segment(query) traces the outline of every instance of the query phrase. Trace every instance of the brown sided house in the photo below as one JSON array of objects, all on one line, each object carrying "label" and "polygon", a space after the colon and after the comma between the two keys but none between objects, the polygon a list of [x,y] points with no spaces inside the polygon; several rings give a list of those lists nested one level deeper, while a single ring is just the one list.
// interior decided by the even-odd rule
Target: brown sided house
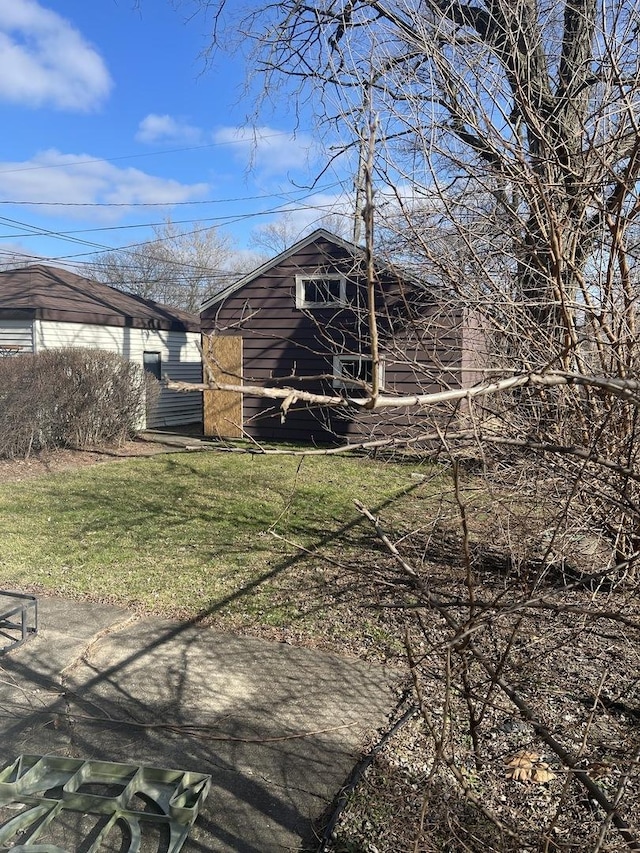
[{"label": "brown sided house", "polygon": [[[114,351],[160,378],[200,383],[202,374],[199,318],[186,312],[126,293],[59,268],[39,264],[0,272],[0,354],[34,353],[46,349],[65,347],[85,347]],[[179,393],[162,387],[157,401],[147,410],[145,427],[172,426],[202,421],[202,394],[197,392]]]},{"label": "brown sided house", "polygon": [[[204,303],[201,315],[202,332],[212,336],[205,342],[224,383],[298,388],[319,392],[362,393],[362,383],[371,380],[370,337],[367,316],[363,250],[321,228]],[[465,357],[465,329],[462,313],[441,306],[427,288],[388,268],[376,270],[380,296],[378,308],[382,362],[380,375],[385,394],[401,395],[430,392],[460,386],[470,365]],[[350,411],[295,405],[282,419],[279,401],[228,391],[205,391],[205,431],[210,435],[322,443],[404,431],[424,421],[425,413],[396,409],[365,415]]]}]

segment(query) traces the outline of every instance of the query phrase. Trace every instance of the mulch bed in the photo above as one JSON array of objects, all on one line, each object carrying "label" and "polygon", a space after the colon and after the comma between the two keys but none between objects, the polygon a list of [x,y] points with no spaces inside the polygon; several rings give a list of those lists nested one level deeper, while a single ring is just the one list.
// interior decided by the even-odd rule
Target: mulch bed
[{"label": "mulch bed", "polygon": [[[533,711],[534,718],[578,761],[572,769],[554,753],[501,690],[492,689],[485,671],[471,660],[467,674],[469,704],[463,692],[462,659],[450,633],[430,610],[391,610],[399,631],[403,629],[414,659],[413,680],[419,688],[424,716],[419,712],[400,728],[374,759],[322,849],[334,853],[373,853],[461,851],[549,851],[557,853],[638,849],[626,842],[611,820],[581,783],[577,771],[585,771],[632,829],[633,836],[640,839],[640,631],[615,619],[618,614],[640,626],[640,605],[634,590],[561,589],[550,584],[543,597],[554,606],[509,612],[509,604],[519,598],[518,588],[508,591],[504,575],[481,573],[476,591],[478,600],[499,601],[504,611],[473,634],[474,646],[495,662],[503,661],[501,673]],[[451,576],[451,565],[433,563],[427,570],[433,589],[465,598],[465,586]],[[469,705],[480,718],[475,749],[470,736]],[[402,596],[394,591],[381,594],[379,605],[399,600]],[[410,691],[397,716],[417,701],[415,691]],[[389,564],[387,580],[395,575]]]},{"label": "mulch bed", "polygon": [[145,457],[167,452],[168,448],[164,444],[132,440],[116,447],[97,450],[84,450],[62,449],[35,454],[25,459],[0,459],[0,482],[18,481],[36,478],[47,474],[68,471],[133,457]]}]

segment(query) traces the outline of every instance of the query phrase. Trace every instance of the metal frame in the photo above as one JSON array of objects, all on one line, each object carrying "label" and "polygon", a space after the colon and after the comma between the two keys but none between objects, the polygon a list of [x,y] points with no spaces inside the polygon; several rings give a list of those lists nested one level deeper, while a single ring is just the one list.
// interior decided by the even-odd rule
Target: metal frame
[{"label": "metal frame", "polygon": [[[65,811],[96,816],[98,824],[86,838],[74,840],[74,844],[85,842],[82,849],[89,853],[113,849],[114,837],[109,841],[108,835],[115,829],[120,839],[123,827],[128,835],[128,853],[138,853],[142,848],[144,824],[155,824],[155,828],[167,827],[169,835],[168,846],[161,848],[168,853],[179,853],[208,793],[211,781],[211,776],[192,772],[145,767],[141,765],[66,758],[55,756],[22,755],[0,771],[0,807],[23,808],[0,825],[0,850],[57,853],[65,853],[65,849],[55,845],[60,839],[55,836],[56,825],[63,831]],[[142,801],[150,804],[153,810],[144,810],[134,805]]]},{"label": "metal frame", "polygon": [[[0,637],[10,641],[8,645],[0,649],[0,655],[21,645],[31,636],[36,634],[38,630],[38,615],[37,600],[35,596],[11,591],[0,591]],[[20,617],[14,621],[15,616]]]}]

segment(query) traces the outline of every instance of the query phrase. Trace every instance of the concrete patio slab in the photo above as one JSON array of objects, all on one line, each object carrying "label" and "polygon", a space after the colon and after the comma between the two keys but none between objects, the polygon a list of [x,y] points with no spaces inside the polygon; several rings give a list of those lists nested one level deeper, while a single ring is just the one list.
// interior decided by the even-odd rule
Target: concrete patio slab
[{"label": "concrete patio slab", "polygon": [[[121,608],[48,598],[40,599],[40,633],[26,644],[0,658],[0,756],[6,765],[22,752],[145,764],[212,774],[212,790],[183,850],[222,853],[271,853],[309,849],[313,824],[348,776],[367,733],[381,725],[392,708],[395,674],[380,667],[318,651],[227,634],[193,624],[153,619],[137,619]],[[147,840],[144,850],[159,850],[157,841]]]}]

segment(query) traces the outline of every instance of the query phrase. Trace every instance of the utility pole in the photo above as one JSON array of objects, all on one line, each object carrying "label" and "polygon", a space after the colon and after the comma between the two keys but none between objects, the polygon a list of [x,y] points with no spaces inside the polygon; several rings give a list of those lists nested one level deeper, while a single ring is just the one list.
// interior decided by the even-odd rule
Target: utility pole
[{"label": "utility pole", "polygon": [[360,135],[357,174],[354,182],[355,188],[355,204],[353,230],[353,244],[359,245],[363,221],[363,210],[364,206],[363,201],[365,194],[365,189],[364,184],[365,180],[366,158],[366,143],[364,135]]},{"label": "utility pole", "polygon": [[363,85],[364,90],[362,110],[363,120],[363,128],[359,135],[358,162],[357,172],[355,180],[355,202],[353,236],[353,244],[359,245],[363,222],[366,190],[365,185],[367,169],[367,162],[371,145],[370,129],[372,102],[371,94],[373,82],[371,78],[368,83]]}]

